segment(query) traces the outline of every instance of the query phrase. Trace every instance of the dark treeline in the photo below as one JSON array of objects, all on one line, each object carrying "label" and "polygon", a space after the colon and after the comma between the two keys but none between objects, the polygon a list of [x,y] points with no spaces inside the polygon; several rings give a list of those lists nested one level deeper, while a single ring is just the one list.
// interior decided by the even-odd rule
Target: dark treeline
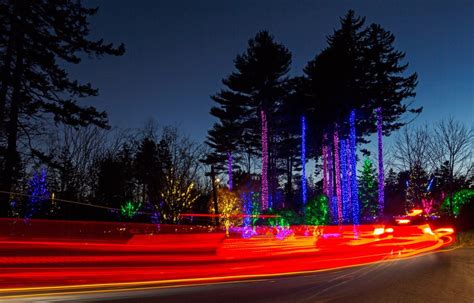
[{"label": "dark treeline", "polygon": [[[251,194],[260,192],[263,116],[267,127],[268,155],[267,173],[270,199],[274,208],[302,213],[301,184],[301,117],[307,120],[307,160],[315,164],[308,175],[309,197],[313,199],[322,193],[320,160],[323,144],[331,145],[331,134],[337,129],[341,137],[348,137],[348,116],[353,109],[356,113],[357,140],[361,147],[376,130],[376,110],[381,109],[383,116],[383,131],[386,136],[404,127],[397,144],[405,147],[393,152],[393,161],[386,173],[386,213],[402,213],[408,203],[418,207],[430,197],[439,202],[447,197],[453,201],[457,190],[472,187],[472,131],[450,119],[430,131],[436,139],[426,140],[422,131],[406,129],[407,120],[421,113],[421,108],[412,108],[417,82],[417,73],[407,73],[408,64],[404,62],[405,54],[394,48],[395,36],[378,24],[365,24],[365,19],[350,11],[340,19],[339,26],[327,39],[327,46],[308,62],[298,77],[290,76],[292,53],[267,31],[261,31],[248,41],[248,49],[234,59],[235,69],[222,80],[223,89],[210,97],[216,102],[210,113],[218,119],[209,131],[205,144],[196,143],[174,127],[157,127],[152,123],[139,130],[122,131],[110,128],[106,113],[79,104],[80,98],[97,96],[98,92],[90,83],[82,83],[70,78],[63,66],[80,63],[83,57],[122,56],[125,50],[124,45],[115,46],[102,40],[90,40],[89,18],[98,11],[94,8],[87,8],[77,1],[58,1],[4,0],[0,5],[0,216],[63,218],[74,219],[153,221],[175,223],[181,220],[179,214],[187,212],[227,212],[229,208],[217,199],[222,196],[231,197],[236,210],[242,211],[241,194]],[[359,181],[363,212],[371,213],[376,199],[376,170],[367,163],[360,172]],[[462,145],[461,150],[450,150],[453,140]],[[363,149],[359,161],[371,153]],[[426,194],[426,188],[435,175],[430,188],[431,195]],[[233,192],[221,191],[232,185]],[[426,143],[426,150],[421,151],[422,142]]]},{"label": "dark treeline", "polygon": [[[405,124],[401,118],[406,112],[420,113],[422,108],[410,108],[417,83],[417,73],[405,76],[408,64],[402,62],[406,54],[394,49],[394,36],[377,24],[364,25],[365,18],[357,17],[352,10],[340,19],[340,26],[327,39],[327,47],[309,61],[303,71],[303,76],[290,77],[291,52],[266,31],[260,32],[248,42],[248,49],[235,59],[235,71],[222,81],[226,88],[211,97],[217,103],[210,113],[219,120],[209,132],[207,143],[213,150],[207,162],[222,170],[227,170],[226,162],[232,157],[233,169],[240,173],[253,174],[257,172],[258,160],[261,156],[261,111],[265,112],[268,121],[269,167],[268,171],[270,194],[276,205],[286,203],[298,208],[302,197],[295,194],[301,167],[301,117],[305,116],[307,123],[307,159],[319,160],[323,143],[330,144],[335,129],[342,138],[348,136],[348,118],[351,111],[356,110],[358,143],[367,143],[367,136],[376,131],[376,109],[381,107],[384,119],[383,126],[384,134],[388,135]],[[282,197],[282,201],[276,201],[277,197]],[[284,191],[280,196],[277,191]]]}]

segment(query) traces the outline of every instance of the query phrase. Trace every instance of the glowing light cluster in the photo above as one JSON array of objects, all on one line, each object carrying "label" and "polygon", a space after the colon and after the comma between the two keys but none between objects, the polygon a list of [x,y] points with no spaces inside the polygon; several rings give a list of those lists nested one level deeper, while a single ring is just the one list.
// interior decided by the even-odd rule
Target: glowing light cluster
[{"label": "glowing light cluster", "polygon": [[358,194],[357,171],[356,154],[357,148],[356,141],[355,118],[355,110],[352,110],[350,114],[350,138],[349,136],[350,144],[350,148],[351,154],[350,152],[351,180],[351,193],[352,215],[352,220],[354,224],[359,224],[359,201]]},{"label": "glowing light cluster", "polygon": [[[231,226],[238,225],[242,225],[242,203],[240,198],[236,193],[229,190],[225,188],[219,188],[217,193],[218,195],[217,203],[217,207],[219,211],[219,221],[227,230]],[[211,198],[209,210],[209,213],[214,213],[215,215],[214,203],[212,203],[212,198]]]},{"label": "glowing light cluster", "polygon": [[50,196],[46,179],[46,170],[42,169],[39,173],[35,173],[29,181],[29,187],[28,191],[30,195],[28,208],[25,214],[25,218],[30,218],[34,215],[39,213],[44,207],[44,202],[49,200]]},{"label": "glowing light cluster", "polygon": [[254,226],[256,222],[260,216],[259,201],[259,193],[257,192],[246,192],[242,193],[241,198],[243,202],[243,210],[244,218],[243,223],[244,227]]},{"label": "glowing light cluster", "polygon": [[268,129],[266,115],[262,109],[260,113],[261,115],[261,125],[262,157],[261,181],[261,192],[262,192],[261,196],[262,210],[265,210],[269,208],[268,199],[269,190],[268,185]]},{"label": "glowing light cluster", "polygon": [[308,225],[325,225],[328,223],[329,205],[329,201],[326,195],[320,195],[310,200],[305,207],[305,223]]},{"label": "glowing light cluster", "polygon": [[378,211],[379,215],[383,215],[384,209],[384,174],[383,153],[383,146],[382,139],[383,141],[382,120],[382,110],[380,106],[377,110],[377,121],[378,143]]},{"label": "glowing light cluster", "polygon": [[304,115],[301,119],[301,127],[302,131],[301,138],[302,136],[301,149],[302,173],[302,200],[304,205],[306,204],[307,200],[307,190],[306,169],[306,121]]},{"label": "glowing light cluster", "polygon": [[[474,189],[463,189],[456,192],[452,195],[452,202],[453,210],[452,210],[455,216],[458,216],[461,208],[464,204],[468,203],[474,196]],[[451,198],[448,195],[443,202],[441,206],[441,210],[448,211],[450,208],[450,202]]]},{"label": "glowing light cluster", "polygon": [[341,224],[342,222],[343,217],[342,210],[342,203],[341,180],[341,176],[340,174],[341,170],[340,165],[339,142],[339,136],[337,128],[338,128],[336,123],[335,128],[333,135],[334,147],[335,169],[334,173],[335,173],[336,190],[337,204],[337,215],[338,223]]},{"label": "glowing light cluster", "polygon": [[127,200],[121,207],[121,215],[126,218],[130,219],[134,217],[138,212],[138,211],[141,206],[141,202],[135,202],[131,200]]}]

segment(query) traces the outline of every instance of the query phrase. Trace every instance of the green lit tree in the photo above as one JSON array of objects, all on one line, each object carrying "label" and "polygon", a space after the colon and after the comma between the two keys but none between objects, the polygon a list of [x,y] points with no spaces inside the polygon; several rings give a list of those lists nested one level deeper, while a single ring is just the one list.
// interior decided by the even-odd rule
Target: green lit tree
[{"label": "green lit tree", "polygon": [[378,186],[376,169],[370,159],[366,158],[364,161],[362,169],[359,173],[359,197],[361,208],[361,213],[363,220],[371,220],[377,213]]},{"label": "green lit tree", "polygon": [[320,195],[308,201],[305,207],[305,223],[308,225],[323,225],[327,224],[329,216],[328,217],[329,211],[328,198],[324,195]]},{"label": "green lit tree", "polygon": [[473,201],[474,197],[474,189],[463,189],[456,192],[452,195],[452,202],[450,201],[451,197],[451,196],[446,197],[443,202],[441,206],[441,210],[447,213],[450,213],[451,206],[452,208],[452,213],[456,216],[460,215],[460,210],[463,206],[471,201]]},{"label": "green lit tree", "polygon": [[126,219],[132,219],[138,212],[141,206],[141,202],[136,202],[132,200],[129,200],[122,204],[121,209],[120,207],[122,217]]},{"label": "green lit tree", "polygon": [[[288,96],[288,77],[291,61],[291,52],[282,44],[277,42],[268,31],[260,31],[253,38],[249,40],[247,49],[241,54],[236,56],[234,63],[235,69],[229,76],[222,80],[225,88],[211,98],[217,103],[210,113],[219,120],[209,132],[206,143],[213,149],[206,162],[210,164],[219,164],[223,167],[227,157],[227,153],[234,155],[239,152],[243,156],[242,166],[247,173],[251,173],[252,160],[259,156],[268,161],[268,169],[267,176],[269,181],[270,193],[273,197],[278,185],[277,153],[279,153],[277,124],[281,121],[278,117],[278,113],[283,101]],[[268,150],[266,155],[261,155],[262,129],[268,129],[267,139]],[[268,197],[261,195],[262,200]],[[262,119],[262,112],[266,119]]]}]

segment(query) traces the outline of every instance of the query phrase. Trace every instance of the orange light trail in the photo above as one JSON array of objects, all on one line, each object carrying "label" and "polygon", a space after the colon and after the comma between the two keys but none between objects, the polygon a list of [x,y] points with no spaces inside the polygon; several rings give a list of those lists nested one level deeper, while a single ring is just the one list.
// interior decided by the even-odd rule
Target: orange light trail
[{"label": "orange light trail", "polygon": [[408,224],[412,221],[409,219],[396,219],[397,223],[402,224]]}]

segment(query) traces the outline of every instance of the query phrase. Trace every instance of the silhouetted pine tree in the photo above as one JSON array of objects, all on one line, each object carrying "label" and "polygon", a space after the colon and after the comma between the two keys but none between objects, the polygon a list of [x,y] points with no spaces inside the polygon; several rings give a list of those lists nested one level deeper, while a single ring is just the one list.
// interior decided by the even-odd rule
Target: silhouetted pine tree
[{"label": "silhouetted pine tree", "polygon": [[388,213],[394,215],[401,215],[405,213],[405,194],[407,181],[409,177],[407,172],[399,172],[398,174],[391,168],[386,176],[385,181],[385,207]]},{"label": "silhouetted pine tree", "polygon": [[[98,11],[94,8],[85,8],[79,1],[48,1],[18,0],[16,1],[2,1],[0,5],[0,58],[1,62],[0,107],[0,131],[7,142],[0,142],[0,157],[4,163],[1,168],[2,188],[9,191],[14,180],[19,158],[17,144],[21,137],[34,131],[38,132],[42,119],[53,118],[55,123],[62,123],[75,126],[97,125],[101,127],[107,127],[107,120],[105,112],[99,112],[93,107],[82,107],[76,103],[77,99],[97,95],[98,91],[92,87],[90,83],[83,84],[69,78],[68,72],[57,63],[61,61],[71,64],[81,63],[80,53],[98,57],[105,55],[121,55],[125,52],[123,44],[117,48],[101,39],[96,41],[87,39],[90,32],[88,18]],[[42,154],[38,151],[34,151],[36,156]]]},{"label": "silhouetted pine tree", "polygon": [[360,142],[366,141],[364,137],[376,131],[375,109],[382,106],[383,116],[384,135],[388,135],[405,124],[399,120],[406,111],[417,113],[421,112],[421,108],[415,109],[408,109],[411,103],[405,104],[406,98],[414,97],[417,77],[416,73],[404,77],[408,64],[402,64],[405,54],[394,49],[394,36],[379,25],[373,24],[368,27],[364,27],[365,18],[356,17],[354,11],[350,10],[340,21],[341,26],[327,39],[328,45],[325,49],[306,65],[304,69],[306,84],[303,88],[306,96],[311,99],[317,120],[317,126],[329,132],[333,129],[334,123],[338,122],[343,133],[347,131],[347,119],[351,110],[357,109],[357,135]]},{"label": "silhouetted pine tree", "polygon": [[[103,206],[119,209],[124,202],[135,199],[134,193],[135,185],[133,170],[133,156],[128,146],[124,145],[118,154],[109,154],[97,163],[98,168],[97,179],[97,186],[95,190],[94,201]],[[118,212],[115,216],[119,216]]]},{"label": "silhouetted pine tree", "polygon": [[[248,160],[250,155],[259,155],[261,143],[261,125],[260,110],[266,113],[268,123],[269,169],[270,174],[275,174],[276,157],[274,153],[276,141],[275,132],[276,124],[275,115],[283,99],[288,93],[286,85],[288,80],[287,76],[291,62],[291,53],[281,44],[276,42],[272,36],[266,31],[262,31],[249,41],[247,50],[242,54],[237,56],[234,62],[236,70],[222,81],[226,88],[212,98],[220,105],[210,112],[221,120],[209,133],[208,144],[216,150],[214,155],[217,162],[223,162],[222,153],[228,145],[233,145],[234,139],[227,136],[226,132],[229,131],[229,136],[233,136],[233,131],[238,127],[241,139],[238,145],[238,152],[246,155]],[[243,166],[250,172],[250,161]],[[272,179],[270,175],[270,184]]]},{"label": "silhouetted pine tree", "polygon": [[163,182],[164,176],[163,170],[160,159],[160,156],[157,144],[150,138],[144,138],[140,144],[134,159],[134,166],[135,174],[140,185],[140,197],[137,198],[144,204],[151,203],[155,205],[159,203],[161,191],[161,187]]}]

